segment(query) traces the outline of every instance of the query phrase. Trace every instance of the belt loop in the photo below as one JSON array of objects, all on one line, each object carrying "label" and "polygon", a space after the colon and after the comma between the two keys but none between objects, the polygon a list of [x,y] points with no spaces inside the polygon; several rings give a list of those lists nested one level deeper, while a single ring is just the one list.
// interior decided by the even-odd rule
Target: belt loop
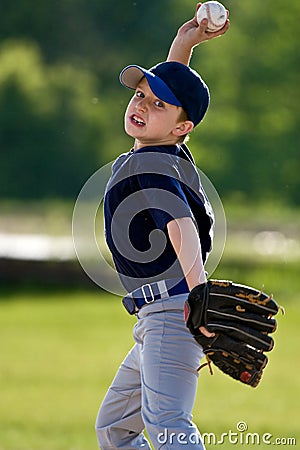
[{"label": "belt loop", "polygon": [[[149,304],[155,301],[154,292],[153,294],[152,286],[150,284],[146,284],[142,286],[141,287],[141,288],[145,302],[148,304]],[[148,300],[148,296],[146,295],[145,290],[146,287],[148,287],[151,296],[151,300]]]},{"label": "belt loop", "polygon": [[165,280],[161,280],[157,282],[157,285],[161,299],[163,299],[168,298],[169,294],[167,286]]}]

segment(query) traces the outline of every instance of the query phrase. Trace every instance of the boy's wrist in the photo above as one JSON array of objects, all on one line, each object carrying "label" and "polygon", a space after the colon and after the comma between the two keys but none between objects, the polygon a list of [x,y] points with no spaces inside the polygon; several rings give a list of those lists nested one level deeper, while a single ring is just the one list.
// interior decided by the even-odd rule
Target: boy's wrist
[{"label": "boy's wrist", "polygon": [[186,274],[186,279],[190,292],[194,287],[205,284],[207,283],[206,271],[205,273],[204,268],[198,275],[191,273],[187,275]]}]

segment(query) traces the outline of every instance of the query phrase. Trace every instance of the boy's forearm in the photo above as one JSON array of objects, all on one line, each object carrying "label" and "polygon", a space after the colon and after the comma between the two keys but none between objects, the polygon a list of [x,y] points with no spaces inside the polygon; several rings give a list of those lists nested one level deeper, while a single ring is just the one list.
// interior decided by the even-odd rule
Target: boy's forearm
[{"label": "boy's forearm", "polygon": [[185,218],[175,219],[168,223],[167,228],[169,237],[180,264],[187,282],[189,289],[191,290],[199,284],[206,282],[206,276],[203,264],[199,236],[194,223],[190,217],[183,217]]},{"label": "boy's forearm", "polygon": [[190,45],[185,42],[184,43],[184,39],[177,35],[174,39],[171,45],[167,59],[167,61],[174,61],[179,62],[188,66],[189,66],[193,50],[193,49]]}]

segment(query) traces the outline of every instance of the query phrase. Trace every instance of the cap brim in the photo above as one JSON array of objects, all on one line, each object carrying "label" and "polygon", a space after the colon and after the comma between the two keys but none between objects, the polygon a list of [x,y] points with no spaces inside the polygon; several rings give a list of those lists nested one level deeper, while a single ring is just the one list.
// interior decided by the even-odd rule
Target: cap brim
[{"label": "cap brim", "polygon": [[139,66],[133,65],[129,66],[128,66],[123,69],[120,75],[120,82],[126,87],[135,90],[139,83],[145,75],[146,70]]},{"label": "cap brim", "polygon": [[176,97],[166,83],[160,78],[148,70],[136,65],[130,65],[123,69],[120,75],[120,82],[126,87],[135,90],[144,76],[147,80],[150,88],[155,95],[161,100],[167,103],[177,106],[182,107],[181,103]]}]

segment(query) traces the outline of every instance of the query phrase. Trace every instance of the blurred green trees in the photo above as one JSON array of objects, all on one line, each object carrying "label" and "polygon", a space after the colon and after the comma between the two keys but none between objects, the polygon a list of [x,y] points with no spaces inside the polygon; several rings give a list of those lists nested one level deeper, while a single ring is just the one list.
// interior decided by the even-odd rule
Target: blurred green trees
[{"label": "blurred green trees", "polygon": [[32,42],[18,41],[5,41],[0,51],[0,102],[1,128],[0,133],[1,145],[0,164],[2,197],[27,198],[38,198],[50,196],[72,196],[79,188],[85,176],[89,175],[99,163],[98,146],[101,139],[102,108],[96,109],[95,86],[96,82],[92,73],[84,70],[75,69],[69,65],[45,65],[38,46]]},{"label": "blurred green trees", "polygon": [[[131,93],[118,85],[118,74],[125,65],[133,63],[150,66],[165,59],[170,44],[179,25],[192,16],[195,5],[188,0],[138,1],[116,0],[112,3],[99,0],[68,0],[36,2],[32,0],[2,1],[0,25],[0,198],[29,198],[33,199],[56,197],[75,198],[87,178],[99,167],[130,148],[131,140],[123,133],[123,113]],[[192,135],[190,146],[201,169],[211,178],[221,196],[245,201],[268,200],[300,205],[299,106],[299,55],[297,30],[300,17],[300,4],[295,0],[289,1],[289,6],[269,0],[245,2],[223,0],[230,12],[232,27],[226,36],[205,44],[195,50],[192,66],[198,70],[211,88],[211,107],[204,122]]]}]

